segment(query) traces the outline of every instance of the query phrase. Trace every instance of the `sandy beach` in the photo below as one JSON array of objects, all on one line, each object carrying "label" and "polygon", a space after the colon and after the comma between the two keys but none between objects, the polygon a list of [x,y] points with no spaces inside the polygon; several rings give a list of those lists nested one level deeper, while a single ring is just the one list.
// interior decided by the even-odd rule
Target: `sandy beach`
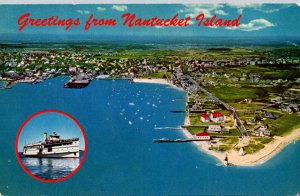
[{"label": "sandy beach", "polygon": [[[225,153],[215,151],[211,150],[209,150],[210,145],[209,142],[205,141],[193,141],[193,143],[197,146],[199,150],[204,152],[212,156],[213,156],[222,162],[222,164],[224,164],[224,160],[226,155],[225,154]],[[182,129],[184,134],[187,138],[193,138],[193,136],[186,128]],[[190,125],[190,121],[188,116],[186,116],[184,125]]]},{"label": "sandy beach", "polygon": [[[229,165],[242,166],[254,166],[259,165],[264,163],[270,159],[283,149],[286,146],[292,142],[300,138],[300,128],[298,128],[288,135],[283,137],[275,136],[273,141],[265,145],[265,147],[259,151],[253,154],[247,154],[243,156],[239,155],[239,152],[236,150],[231,150],[225,153],[209,150],[210,145],[209,142],[203,141],[197,141],[193,142],[198,148],[200,150],[207,153],[212,156],[216,157],[222,164],[226,163],[224,161],[227,153],[228,161]],[[193,137],[191,133],[186,129],[182,129],[184,134],[187,138],[191,138]],[[185,121],[185,125],[190,125],[189,117],[187,116],[186,115]]]},{"label": "sandy beach", "polygon": [[288,135],[283,137],[275,136],[273,141],[265,145],[265,147],[256,153],[242,156],[239,155],[238,151],[234,150],[229,151],[228,153],[228,157],[229,163],[234,164],[232,165],[247,166],[253,166],[265,163],[267,161],[274,156],[279,152],[286,146],[296,140],[300,138],[300,128],[298,128]]},{"label": "sandy beach", "polygon": [[158,84],[167,85],[173,88],[176,88],[178,90],[185,91],[181,88],[177,87],[177,86],[172,84],[166,79],[154,78],[156,79],[147,79],[139,78],[135,78],[134,77],[133,82],[140,83],[147,83]]},{"label": "sandy beach", "polygon": [[[267,144],[265,144],[265,147],[259,151],[253,154],[247,154],[243,156],[239,155],[238,151],[233,149],[225,153],[212,150],[209,151],[210,143],[205,141],[195,141],[193,142],[198,148],[200,150],[212,156],[213,156],[219,160],[224,164],[224,160],[227,154],[229,164],[239,166],[254,166],[259,165],[264,163],[274,156],[279,152],[286,146],[292,142],[300,138],[300,127],[288,135],[283,137],[274,136],[274,140]],[[141,79],[135,78],[132,82],[147,83],[162,84],[171,86],[179,90],[184,90],[170,83],[165,79]],[[193,135],[186,129],[182,129],[183,133],[186,138],[193,138]],[[190,125],[189,117],[187,115],[185,119],[184,125]]]},{"label": "sandy beach", "polygon": [[[265,145],[265,147],[259,151],[253,154],[247,154],[243,156],[239,155],[239,152],[236,150],[231,150],[227,152],[228,162],[229,164],[237,166],[254,166],[259,165],[264,163],[274,156],[279,152],[287,145],[296,140],[300,138],[300,128],[299,128],[295,130],[290,134],[284,137],[274,136],[274,140],[271,142]],[[226,154],[224,153],[211,150],[209,150],[209,143],[204,141],[198,142],[199,141],[195,142],[192,142],[196,145],[197,145],[200,150],[205,152],[213,156],[219,160],[223,163],[226,156]],[[184,135],[188,138],[192,138],[193,136],[189,133],[187,129],[183,129],[183,131]],[[185,125],[190,125],[188,115],[185,119]]]},{"label": "sandy beach", "polygon": [[135,78],[134,77],[133,82],[140,83],[150,83],[159,84],[172,85],[165,79],[147,79],[139,78]]}]

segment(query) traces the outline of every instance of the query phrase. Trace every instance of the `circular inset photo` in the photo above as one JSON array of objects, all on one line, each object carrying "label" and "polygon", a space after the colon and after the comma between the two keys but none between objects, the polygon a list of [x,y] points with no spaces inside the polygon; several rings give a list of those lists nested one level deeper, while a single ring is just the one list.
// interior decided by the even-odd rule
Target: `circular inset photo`
[{"label": "circular inset photo", "polygon": [[32,115],[23,123],[18,132],[15,146],[16,150],[16,154],[18,161],[22,167],[29,175],[38,180],[45,182],[58,182],[66,179],[72,176],[82,165],[86,156],[87,147],[86,138],[83,128],[75,118],[64,112],[56,110],[45,110]]}]

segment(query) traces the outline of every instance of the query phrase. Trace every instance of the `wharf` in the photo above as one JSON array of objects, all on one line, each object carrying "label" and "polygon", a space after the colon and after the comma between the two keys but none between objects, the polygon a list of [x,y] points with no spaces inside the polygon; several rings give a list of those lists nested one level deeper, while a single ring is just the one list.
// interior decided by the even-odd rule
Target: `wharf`
[{"label": "wharf", "polygon": [[208,140],[193,139],[167,139],[164,138],[160,139],[154,139],[153,142],[162,143],[175,143],[178,142],[176,143],[185,142],[202,141],[206,141]]},{"label": "wharf", "polygon": [[186,113],[186,111],[184,110],[172,110],[169,112],[176,113]]},{"label": "wharf", "polygon": [[12,88],[13,82],[12,81],[9,81],[5,82],[6,83],[2,86],[0,86],[0,90],[3,89],[11,89]]}]

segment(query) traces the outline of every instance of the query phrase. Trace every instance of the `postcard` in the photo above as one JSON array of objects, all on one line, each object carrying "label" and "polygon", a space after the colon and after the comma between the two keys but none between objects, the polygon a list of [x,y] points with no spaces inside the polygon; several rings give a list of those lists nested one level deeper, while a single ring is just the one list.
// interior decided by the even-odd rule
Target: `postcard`
[{"label": "postcard", "polygon": [[228,2],[183,4],[179,2],[169,3],[117,3],[113,1],[101,3],[73,4],[69,2],[49,2],[30,4],[10,4],[4,3],[0,5],[0,150],[0,195],[200,195],[298,195],[300,191],[300,141],[300,9],[300,5],[295,3],[236,3]]}]

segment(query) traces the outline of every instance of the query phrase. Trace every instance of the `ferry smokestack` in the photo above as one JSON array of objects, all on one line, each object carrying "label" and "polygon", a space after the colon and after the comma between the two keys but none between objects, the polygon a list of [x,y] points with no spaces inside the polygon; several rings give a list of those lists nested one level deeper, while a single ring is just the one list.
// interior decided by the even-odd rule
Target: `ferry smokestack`
[{"label": "ferry smokestack", "polygon": [[46,141],[47,137],[47,133],[45,131],[44,136],[44,141]]}]

